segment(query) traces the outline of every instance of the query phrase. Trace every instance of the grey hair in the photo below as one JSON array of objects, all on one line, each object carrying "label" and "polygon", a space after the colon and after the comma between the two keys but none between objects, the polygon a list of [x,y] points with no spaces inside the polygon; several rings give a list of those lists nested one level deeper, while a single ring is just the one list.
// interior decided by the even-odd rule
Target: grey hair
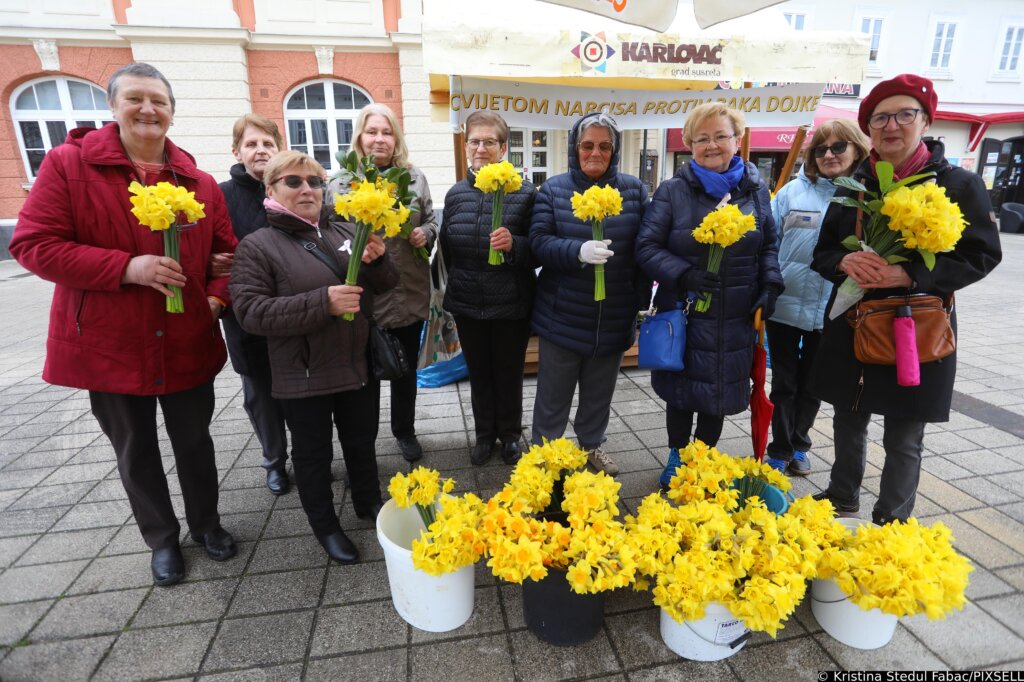
[{"label": "grey hair", "polygon": [[621,133],[618,124],[612,116],[602,112],[600,112],[595,115],[585,117],[580,124],[577,134],[577,145],[585,130],[591,127],[603,127],[612,130],[612,141],[616,152],[618,149],[618,140]]},{"label": "grey hair", "polygon": [[109,79],[107,89],[107,96],[109,104],[113,104],[115,100],[118,86],[117,80],[124,75],[145,78],[155,78],[161,80],[166,87],[170,101],[172,113],[174,113],[176,103],[171,84],[161,72],[150,64],[142,62],[135,62],[126,65],[117,70]]}]

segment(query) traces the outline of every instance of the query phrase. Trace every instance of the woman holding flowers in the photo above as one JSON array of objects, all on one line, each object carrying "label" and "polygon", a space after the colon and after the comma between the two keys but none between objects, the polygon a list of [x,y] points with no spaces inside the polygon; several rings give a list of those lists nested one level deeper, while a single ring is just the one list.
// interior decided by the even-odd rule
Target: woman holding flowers
[{"label": "woman holding flowers", "polygon": [[[221,527],[218,512],[218,479],[209,427],[214,409],[213,381],[227,357],[217,320],[227,301],[227,279],[206,277],[212,253],[234,251],[235,241],[223,196],[213,178],[196,167],[194,159],[166,138],[176,105],[170,84],[158,70],[146,63],[132,63],[116,71],[108,83],[108,104],[116,121],[98,130],[78,128],[48,154],[23,208],[10,247],[11,254],[28,269],[55,284],[43,379],[49,383],[88,390],[92,411],[114,449],[120,476],[144,541],[152,549],[151,570],[156,585],[170,585],[184,578],[184,560],[179,546],[180,526],[171,501],[158,442],[156,405],[159,401],[172,448],[190,533],[213,560],[227,560],[237,553],[233,538]],[[165,253],[163,231],[139,224],[146,211],[133,212],[130,189],[161,182],[173,185],[189,196],[196,220],[178,235],[179,260]],[[182,313],[167,310],[173,287],[180,288]],[[186,222],[183,212],[174,219]]]},{"label": "woman holding flowers", "polygon": [[831,283],[809,267],[823,218],[836,191],[833,178],[851,175],[856,167],[868,156],[868,140],[853,121],[840,119],[826,122],[817,128],[804,155],[803,167],[797,177],[782,188],[771,202],[773,215],[780,232],[779,260],[786,290],[779,297],[774,315],[766,324],[772,359],[771,400],[775,406],[772,416],[772,439],[767,448],[767,462],[777,470],[803,476],[809,474],[810,429],[816,417],[821,402],[807,391],[815,355],[820,341],[826,304],[832,289]]},{"label": "woman holding flowers", "polygon": [[301,503],[315,536],[332,560],[348,564],[358,560],[358,550],[341,529],[331,489],[332,427],[337,430],[349,476],[354,510],[358,518],[375,519],[382,505],[375,449],[379,418],[378,388],[368,370],[369,311],[373,310],[373,295],[394,286],[398,277],[379,235],[371,234],[363,253],[357,286],[342,283],[354,241],[355,227],[349,223],[329,221],[322,210],[326,172],[318,162],[302,152],[284,151],[273,157],[264,170],[267,218],[271,229],[258,229],[243,239],[236,253],[231,282],[237,320],[246,332],[268,336],[273,398],[279,399],[291,437],[295,480]]},{"label": "woman holding flowers", "polygon": [[[834,204],[826,214],[812,262],[813,269],[837,285],[849,277],[863,290],[866,299],[926,293],[944,297],[983,278],[1001,261],[1001,251],[987,191],[978,175],[948,164],[941,141],[923,140],[938,104],[931,80],[906,73],[876,85],[860,105],[858,123],[871,140],[871,154],[852,176],[870,191],[879,191],[879,170],[888,171],[894,181],[921,175],[912,184],[935,183],[928,191],[939,188],[957,206],[948,206],[942,215],[935,215],[932,230],[937,238],[950,231],[950,250],[932,254],[933,267],[929,267],[920,252],[908,250],[893,262],[866,250],[853,251],[842,243],[856,233],[858,214],[856,207]],[[859,512],[859,492],[865,468],[868,423],[873,414],[883,415],[885,459],[878,498],[871,517],[877,523],[908,519],[913,510],[919,478],[925,423],[948,421],[956,368],[956,354],[920,366],[920,384],[912,387],[898,385],[895,366],[860,364],[853,353],[853,331],[842,313],[832,319],[827,316],[809,390],[834,407],[835,459],[828,488],[817,497],[829,499],[840,513]],[[858,193],[842,187],[835,197],[855,197]],[[840,287],[836,287],[829,302],[831,310]],[[954,308],[951,321],[955,332],[956,316]]]},{"label": "woman holding flowers", "polygon": [[[373,103],[363,107],[356,120],[353,133],[353,148],[361,158],[371,156],[374,165],[381,171],[396,167],[408,169],[411,178],[409,189],[415,196],[408,222],[401,235],[384,239],[387,251],[399,273],[399,282],[395,287],[376,297],[374,313],[376,324],[387,329],[400,340],[411,363],[415,366],[424,321],[428,316],[430,289],[429,253],[438,232],[430,191],[425,175],[410,163],[403,132],[393,111],[385,105]],[[412,372],[399,379],[390,381],[391,429],[404,460],[412,462],[422,458],[423,450],[415,434],[416,374]],[[328,188],[334,193],[344,194],[349,188],[341,188],[335,180]]]},{"label": "woman holding flowers", "polygon": [[[507,148],[508,127],[503,118],[494,112],[478,111],[466,118],[466,154],[470,168],[466,178],[453,186],[446,194],[439,253],[449,272],[443,307],[454,316],[469,374],[476,441],[471,454],[471,463],[481,465],[489,459],[499,438],[505,463],[514,464],[521,454],[524,353],[529,339],[529,319],[535,288],[534,265],[527,240],[528,223],[537,190],[525,179],[519,189],[503,197],[502,225],[492,231],[493,197],[476,186],[480,170],[503,159]],[[489,250],[502,254],[503,262],[494,266],[488,263]]]},{"label": "woman holding flowers", "polygon": [[[541,268],[532,324],[540,339],[537,392],[534,408],[532,437],[535,444],[561,437],[567,426],[573,395],[579,385],[579,402],[573,424],[580,447],[588,452],[590,466],[614,476],[620,468],[601,448],[610,416],[610,407],[623,354],[634,342],[637,311],[649,304],[650,283],[634,261],[634,243],[649,200],[644,184],[637,178],[618,171],[621,137],[616,120],[604,113],[587,114],[575,123],[568,137],[569,172],[548,179],[539,191],[530,229],[530,245]],[[598,213],[588,212],[574,211],[573,196],[583,195],[594,187],[612,188],[615,192],[605,192],[601,239],[595,238],[593,223]],[[604,298],[600,297],[598,267],[603,266]]]},{"label": "woman holding flowers", "polygon": [[652,371],[652,385],[659,396],[667,402],[666,422],[670,452],[660,483],[665,488],[679,464],[679,450],[689,442],[696,412],[697,422],[694,438],[715,446],[721,434],[725,415],[740,413],[749,405],[754,336],[751,318],[759,308],[765,320],[772,315],[783,284],[777,257],[778,237],[767,188],[753,164],[746,163],[736,154],[745,124],[742,113],[718,102],[703,104],[692,111],[685,121],[684,138],[694,157],[658,188],[637,239],[637,261],[659,285],[654,305],[664,311],[690,299],[698,302],[690,307],[683,371]]}]

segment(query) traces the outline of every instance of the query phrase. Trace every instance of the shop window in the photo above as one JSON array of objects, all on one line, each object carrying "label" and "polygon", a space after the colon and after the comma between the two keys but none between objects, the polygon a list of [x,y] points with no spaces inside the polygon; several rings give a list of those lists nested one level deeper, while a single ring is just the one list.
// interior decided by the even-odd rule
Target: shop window
[{"label": "shop window", "polygon": [[540,187],[546,180],[550,173],[549,142],[549,131],[541,130],[511,129],[508,144],[508,159],[513,166],[522,170],[524,177],[530,180],[535,186]]},{"label": "shop window", "polygon": [[303,84],[291,92],[285,99],[285,114],[287,145],[289,149],[305,152],[314,158],[329,171],[337,170],[336,152],[348,152],[352,146],[354,124],[360,109],[373,102],[368,94],[357,86],[334,80],[322,80]]},{"label": "shop window", "polygon": [[17,141],[29,180],[35,179],[45,155],[50,149],[63,143],[69,130],[81,127],[97,128],[113,120],[106,101],[106,93],[96,85],[80,80],[68,78],[47,78],[26,83],[15,90],[11,99],[11,108]]}]

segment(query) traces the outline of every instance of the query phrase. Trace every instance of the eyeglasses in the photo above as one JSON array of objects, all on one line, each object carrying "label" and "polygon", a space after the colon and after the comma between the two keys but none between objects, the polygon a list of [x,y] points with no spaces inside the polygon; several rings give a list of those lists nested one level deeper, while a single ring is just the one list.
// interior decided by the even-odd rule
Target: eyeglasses
[{"label": "eyeglasses", "polygon": [[700,138],[693,141],[693,147],[704,147],[709,145],[713,141],[716,146],[722,146],[729,140],[737,136],[735,135],[718,134],[714,138],[704,137]]},{"label": "eyeglasses", "polygon": [[467,142],[467,146],[472,149],[476,149],[482,147],[489,150],[498,147],[500,143],[497,139],[489,138],[487,139],[469,139]]},{"label": "eyeglasses", "polygon": [[878,130],[884,129],[888,124],[890,120],[894,118],[897,124],[901,126],[908,125],[915,121],[922,109],[916,108],[907,108],[894,113],[880,113],[872,115],[869,119],[869,127]]},{"label": "eyeglasses", "polygon": [[578,144],[578,149],[583,152],[588,153],[592,153],[596,148],[603,154],[610,154],[613,150],[613,145],[610,143],[605,143],[595,144],[594,142],[586,141]]},{"label": "eyeglasses", "polygon": [[300,188],[304,182],[313,190],[317,190],[323,188],[327,182],[324,179],[316,175],[312,175],[304,177],[297,175],[285,175],[274,180],[271,184],[283,181],[288,188],[295,189]]},{"label": "eyeglasses", "polygon": [[830,145],[822,145],[814,147],[812,151],[815,158],[823,158],[829,150],[834,156],[838,156],[844,153],[848,147],[849,142],[844,140],[842,141],[838,141],[829,146]]}]

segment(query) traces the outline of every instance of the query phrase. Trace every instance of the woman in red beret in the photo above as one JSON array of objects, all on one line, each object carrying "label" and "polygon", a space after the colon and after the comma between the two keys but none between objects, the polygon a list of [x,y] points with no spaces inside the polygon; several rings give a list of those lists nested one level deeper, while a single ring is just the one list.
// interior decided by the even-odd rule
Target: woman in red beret
[{"label": "woman in red beret", "polygon": [[[870,251],[850,251],[840,242],[855,232],[857,209],[833,203],[825,217],[811,267],[838,286],[848,275],[866,292],[864,300],[924,293],[944,297],[985,277],[1001,260],[1001,251],[988,194],[979,176],[948,163],[942,142],[923,139],[933,119],[938,100],[931,81],[917,75],[905,74],[877,84],[861,104],[858,119],[861,129],[870,136],[872,151],[852,176],[872,191],[879,190],[875,164],[884,161],[893,165],[896,180],[923,173],[934,174],[917,182],[936,182],[962,210],[967,226],[953,251],[936,254],[934,268],[929,270],[915,251],[907,262],[892,264]],[[948,421],[956,367],[956,354],[920,366],[920,385],[911,387],[897,385],[895,366],[862,364],[856,360],[853,348],[853,331],[842,314],[826,321],[811,381],[811,391],[834,406],[835,459],[828,488],[814,497],[831,500],[840,514],[852,515],[859,511],[859,495],[866,462],[867,428],[872,415],[883,415],[885,456],[878,497],[871,515],[875,524],[907,519],[912,513],[918,485],[926,423]],[[852,191],[839,189],[837,197],[853,195]],[[955,311],[951,321],[955,333]]]}]

